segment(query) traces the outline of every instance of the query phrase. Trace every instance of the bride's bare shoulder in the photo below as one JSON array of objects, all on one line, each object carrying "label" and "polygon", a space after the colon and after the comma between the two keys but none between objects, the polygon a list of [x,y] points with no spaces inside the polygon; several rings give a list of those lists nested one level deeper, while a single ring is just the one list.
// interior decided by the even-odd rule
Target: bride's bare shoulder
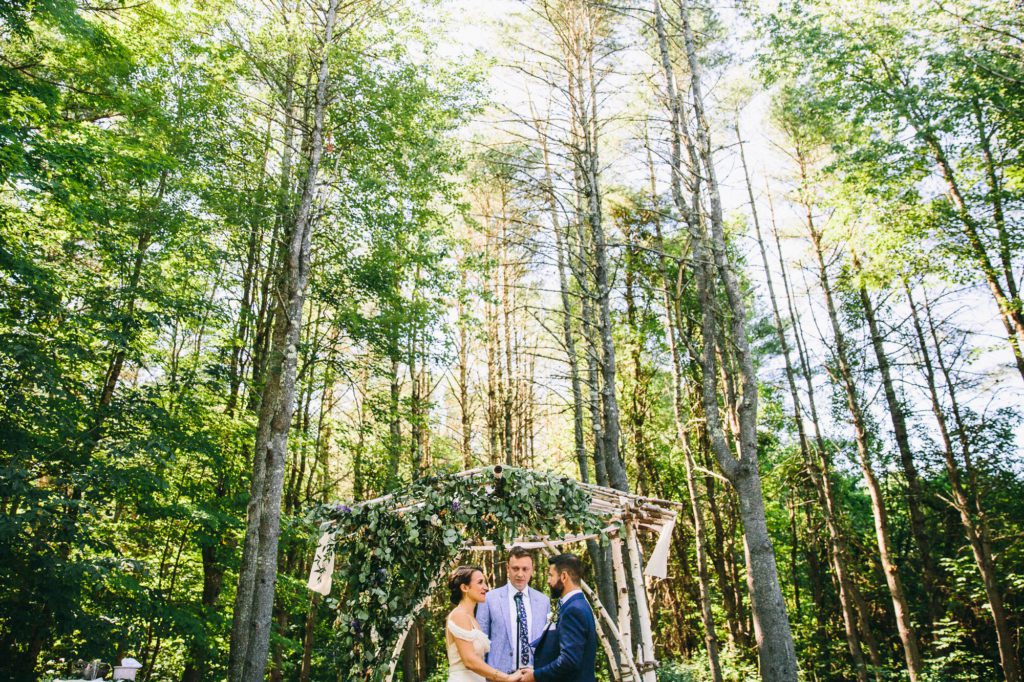
[{"label": "bride's bare shoulder", "polygon": [[472,629],[473,626],[472,617],[464,611],[457,608],[454,608],[448,615],[448,620],[458,627],[467,630]]}]

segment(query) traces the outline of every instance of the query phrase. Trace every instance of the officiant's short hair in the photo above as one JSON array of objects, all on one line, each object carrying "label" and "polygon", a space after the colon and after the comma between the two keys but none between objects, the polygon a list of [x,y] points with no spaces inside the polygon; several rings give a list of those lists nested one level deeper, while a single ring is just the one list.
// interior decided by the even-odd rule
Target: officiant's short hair
[{"label": "officiant's short hair", "polygon": [[507,562],[513,559],[520,559],[526,557],[533,559],[532,554],[526,549],[520,546],[514,546],[508,551],[507,558]]},{"label": "officiant's short hair", "polygon": [[570,553],[563,553],[550,558],[549,563],[556,568],[558,572],[565,572],[569,574],[575,584],[580,584],[583,572],[582,567],[582,563],[578,556]]}]

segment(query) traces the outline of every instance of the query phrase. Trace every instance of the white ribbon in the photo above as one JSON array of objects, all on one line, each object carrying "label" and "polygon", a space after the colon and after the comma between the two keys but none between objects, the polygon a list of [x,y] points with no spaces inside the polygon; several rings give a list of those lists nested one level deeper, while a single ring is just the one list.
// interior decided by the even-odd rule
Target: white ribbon
[{"label": "white ribbon", "polygon": [[662,527],[658,540],[644,571],[644,575],[648,577],[660,579],[666,579],[668,572],[668,561],[671,545],[673,531],[675,523],[674,518]]},{"label": "white ribbon", "polygon": [[331,589],[335,558],[334,548],[335,534],[331,532],[326,532],[320,538],[311,569],[307,584],[307,588],[324,596],[328,595]]}]

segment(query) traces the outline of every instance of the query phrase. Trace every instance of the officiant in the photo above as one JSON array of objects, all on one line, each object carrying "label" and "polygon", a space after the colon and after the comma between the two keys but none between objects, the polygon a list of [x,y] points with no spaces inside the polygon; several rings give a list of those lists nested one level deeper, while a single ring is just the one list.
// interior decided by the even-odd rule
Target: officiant
[{"label": "officiant", "polygon": [[508,583],[487,593],[485,602],[478,607],[476,617],[482,630],[490,638],[491,648],[486,660],[490,666],[509,673],[533,664],[533,652],[529,644],[538,639],[546,627],[550,604],[549,598],[529,585],[535,570],[532,555],[524,548],[516,546],[508,550],[507,567]]}]

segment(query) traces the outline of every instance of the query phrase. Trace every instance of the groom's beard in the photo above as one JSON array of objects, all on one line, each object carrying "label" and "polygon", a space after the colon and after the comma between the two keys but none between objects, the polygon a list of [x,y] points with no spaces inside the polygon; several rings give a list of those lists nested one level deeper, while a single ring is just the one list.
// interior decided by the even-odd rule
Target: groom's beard
[{"label": "groom's beard", "polygon": [[560,599],[564,592],[564,582],[560,579],[556,585],[549,585],[550,595],[555,599]]}]

